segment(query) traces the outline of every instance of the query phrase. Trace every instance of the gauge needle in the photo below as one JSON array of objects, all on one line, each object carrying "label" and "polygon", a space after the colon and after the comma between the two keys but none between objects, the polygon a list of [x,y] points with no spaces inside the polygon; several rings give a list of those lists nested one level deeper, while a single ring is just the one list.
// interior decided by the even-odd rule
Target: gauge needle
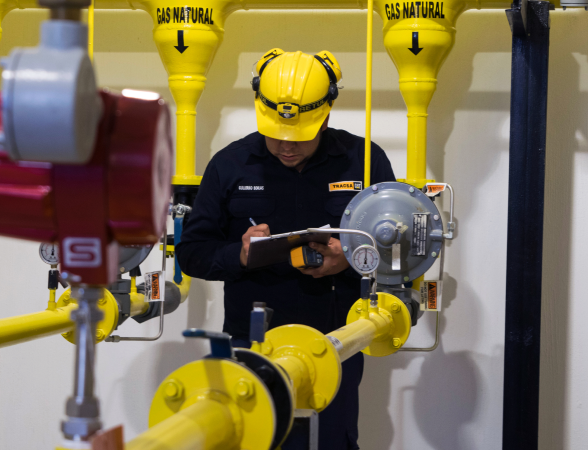
[{"label": "gauge needle", "polygon": [[367,265],[367,250],[364,250],[364,257],[365,255],[364,261],[364,265]]}]

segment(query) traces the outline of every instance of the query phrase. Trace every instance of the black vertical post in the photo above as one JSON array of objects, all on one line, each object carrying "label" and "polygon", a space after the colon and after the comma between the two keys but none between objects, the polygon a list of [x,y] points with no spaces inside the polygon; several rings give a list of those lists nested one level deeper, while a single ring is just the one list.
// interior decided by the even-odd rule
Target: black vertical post
[{"label": "black vertical post", "polygon": [[504,364],[503,450],[538,450],[538,440],[541,298],[544,201],[546,128],[549,42],[549,3],[544,1],[529,1],[524,4],[522,0],[517,4],[513,4],[513,9],[506,11],[513,31],[512,58],[509,188],[507,252],[505,355]]}]

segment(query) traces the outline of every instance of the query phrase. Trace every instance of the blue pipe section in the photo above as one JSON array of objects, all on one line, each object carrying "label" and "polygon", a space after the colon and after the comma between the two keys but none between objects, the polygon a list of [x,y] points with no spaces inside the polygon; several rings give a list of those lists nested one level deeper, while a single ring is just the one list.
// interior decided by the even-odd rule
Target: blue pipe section
[{"label": "blue pipe section", "polygon": [[[181,236],[183,228],[183,217],[176,217],[174,220],[174,249],[178,246],[181,241]],[[178,285],[182,283],[183,278],[178,259],[177,254],[174,250],[174,275],[173,281]]]}]

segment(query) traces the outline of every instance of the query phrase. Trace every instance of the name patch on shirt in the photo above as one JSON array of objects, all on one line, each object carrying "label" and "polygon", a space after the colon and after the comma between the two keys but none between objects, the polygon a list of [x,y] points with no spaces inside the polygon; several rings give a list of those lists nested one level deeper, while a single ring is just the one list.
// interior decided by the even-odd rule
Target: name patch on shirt
[{"label": "name patch on shirt", "polygon": [[264,186],[259,186],[250,185],[246,186],[238,186],[238,190],[243,191],[262,191],[264,190]]},{"label": "name patch on shirt", "polygon": [[362,191],[362,181],[341,181],[343,182],[329,183],[329,192],[338,191]]}]

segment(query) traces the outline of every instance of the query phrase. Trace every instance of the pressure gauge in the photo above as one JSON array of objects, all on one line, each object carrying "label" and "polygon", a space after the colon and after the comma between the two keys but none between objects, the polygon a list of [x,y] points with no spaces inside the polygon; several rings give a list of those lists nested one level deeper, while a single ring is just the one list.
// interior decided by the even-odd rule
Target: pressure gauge
[{"label": "pressure gauge", "polygon": [[58,244],[46,243],[41,243],[39,250],[39,254],[42,260],[47,264],[51,265],[55,265],[59,264]]},{"label": "pressure gauge", "polygon": [[378,267],[380,260],[380,256],[377,250],[373,246],[369,245],[361,245],[353,251],[352,259],[353,265],[355,270],[361,274],[364,275],[374,272]]}]

